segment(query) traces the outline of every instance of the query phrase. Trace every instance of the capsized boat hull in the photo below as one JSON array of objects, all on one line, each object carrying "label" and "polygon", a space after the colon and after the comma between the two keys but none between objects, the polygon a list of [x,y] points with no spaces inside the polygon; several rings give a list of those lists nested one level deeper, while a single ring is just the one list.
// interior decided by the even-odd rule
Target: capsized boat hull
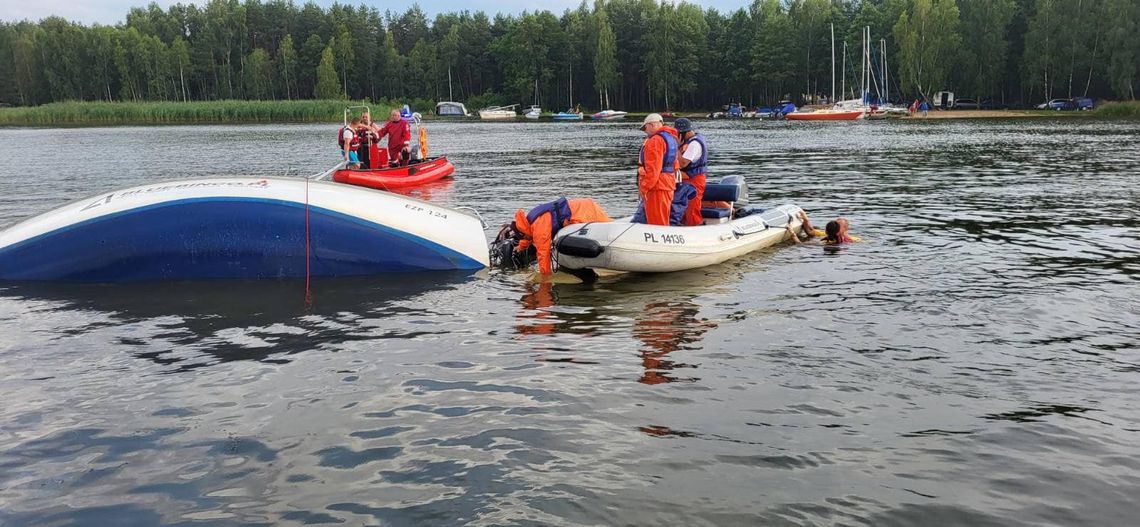
[{"label": "capsized boat hull", "polygon": [[585,269],[648,273],[680,271],[714,265],[787,240],[791,236],[784,228],[790,222],[794,228],[799,228],[800,222],[797,216],[801,209],[793,205],[783,205],[736,219],[726,223],[686,227],[645,225],[622,222],[577,224],[564,227],[559,233],[555,242],[558,265],[569,270]]},{"label": "capsized boat hull", "polygon": [[311,277],[359,276],[398,272],[458,270],[474,271],[488,266],[487,245],[480,220],[467,214],[402,196],[340,184],[292,179],[225,178],[169,182],[121,190],[82,200],[24,221],[0,232],[0,280],[24,281],[117,282],[214,279],[271,279]]},{"label": "capsized boat hull", "polygon": [[454,167],[445,156],[441,156],[408,166],[382,169],[347,169],[337,170],[333,175],[333,180],[337,182],[383,190],[397,189],[414,187],[437,181],[450,176],[454,173]]}]

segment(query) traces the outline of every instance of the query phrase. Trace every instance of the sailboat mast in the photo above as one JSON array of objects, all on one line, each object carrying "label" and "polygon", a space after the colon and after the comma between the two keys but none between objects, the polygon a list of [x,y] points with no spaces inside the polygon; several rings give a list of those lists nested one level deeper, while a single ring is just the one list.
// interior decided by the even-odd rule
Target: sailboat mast
[{"label": "sailboat mast", "polygon": [[882,77],[884,96],[885,102],[889,102],[889,88],[887,68],[886,55],[885,39],[881,39],[880,42],[881,59],[882,67]]},{"label": "sailboat mast", "polygon": [[860,99],[862,104],[865,105],[868,90],[867,67],[867,51],[866,26],[862,33],[862,50],[861,63],[862,67],[861,88]]},{"label": "sailboat mast", "polygon": [[449,64],[448,71],[448,75],[449,97],[449,101],[454,101],[453,95],[452,92],[452,81],[451,68]]},{"label": "sailboat mast", "polygon": [[847,95],[845,82],[846,80],[846,66],[847,44],[845,40],[843,44],[842,71],[842,75],[841,90],[842,96],[846,99]]},{"label": "sailboat mast", "polygon": [[833,22],[830,26],[831,36],[831,97],[830,101],[833,105],[835,102],[835,94],[836,96],[835,87],[835,53],[834,30],[834,25]]}]

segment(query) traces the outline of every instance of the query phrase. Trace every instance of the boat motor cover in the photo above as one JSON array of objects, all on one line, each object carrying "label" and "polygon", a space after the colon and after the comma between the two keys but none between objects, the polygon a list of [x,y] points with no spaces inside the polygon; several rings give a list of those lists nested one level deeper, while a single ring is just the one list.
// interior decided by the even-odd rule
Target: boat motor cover
[{"label": "boat motor cover", "polygon": [[703,197],[703,201],[722,201],[733,202],[737,205],[744,205],[748,203],[748,193],[746,181],[743,176],[735,175],[723,177],[719,182],[707,184],[705,190]]}]

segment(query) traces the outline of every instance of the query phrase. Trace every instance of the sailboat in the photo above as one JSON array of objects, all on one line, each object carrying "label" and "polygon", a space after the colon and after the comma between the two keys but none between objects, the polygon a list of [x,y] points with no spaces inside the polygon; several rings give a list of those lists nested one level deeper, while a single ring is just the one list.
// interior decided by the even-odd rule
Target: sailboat
[{"label": "sailboat", "polygon": [[628,114],[627,112],[608,109],[611,108],[608,93],[608,88],[604,92],[604,101],[607,109],[591,115],[591,119],[596,120],[620,120],[625,118]]},{"label": "sailboat", "polygon": [[572,90],[572,67],[569,70],[568,96],[569,106],[566,111],[553,114],[554,121],[574,121],[583,119],[583,114],[580,110],[576,109],[573,103]]},{"label": "sailboat", "polygon": [[535,83],[535,104],[531,105],[524,114],[525,117],[529,119],[537,119],[541,116],[542,110],[538,103],[538,81],[536,78]]},{"label": "sailboat", "polygon": [[[866,111],[862,106],[846,106],[847,101],[843,101],[830,108],[802,111],[802,110],[786,114],[784,118],[789,120],[808,121],[821,121],[856,120],[864,118]],[[834,24],[831,28],[832,44],[832,89],[831,100],[835,101],[835,61]]]}]

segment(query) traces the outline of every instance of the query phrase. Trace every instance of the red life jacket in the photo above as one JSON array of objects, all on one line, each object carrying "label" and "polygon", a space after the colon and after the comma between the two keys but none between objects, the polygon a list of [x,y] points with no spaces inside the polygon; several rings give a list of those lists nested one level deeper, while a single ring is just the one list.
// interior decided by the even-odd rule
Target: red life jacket
[{"label": "red life jacket", "polygon": [[352,133],[353,136],[349,146],[351,151],[357,151],[361,142],[359,133],[358,134],[348,126],[345,126],[338,130],[337,139],[338,146],[342,151],[344,148],[344,139],[343,134],[346,130]]}]

